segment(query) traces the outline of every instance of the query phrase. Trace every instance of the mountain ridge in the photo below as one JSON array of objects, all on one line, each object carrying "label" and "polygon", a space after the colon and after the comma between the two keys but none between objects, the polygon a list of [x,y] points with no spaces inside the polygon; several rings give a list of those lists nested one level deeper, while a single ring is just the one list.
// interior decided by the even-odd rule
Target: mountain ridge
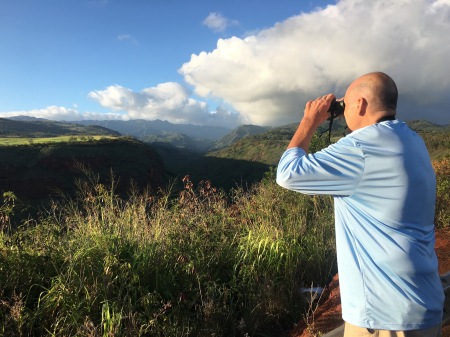
[{"label": "mountain ridge", "polygon": [[105,127],[94,125],[83,125],[71,123],[59,122],[41,119],[28,119],[24,120],[22,119],[0,118],[0,137],[18,137],[27,138],[52,137],[64,135],[83,136],[95,135],[100,136],[120,136],[119,132],[105,128]]}]

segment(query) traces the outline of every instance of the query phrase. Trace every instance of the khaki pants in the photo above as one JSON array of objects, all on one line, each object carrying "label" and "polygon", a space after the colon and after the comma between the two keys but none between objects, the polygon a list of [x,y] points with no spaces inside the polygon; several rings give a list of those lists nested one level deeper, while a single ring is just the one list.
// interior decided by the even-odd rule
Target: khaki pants
[{"label": "khaki pants", "polygon": [[427,329],[422,330],[400,331],[378,330],[364,328],[358,327],[345,322],[344,337],[441,337],[441,331],[442,329],[440,324],[434,327]]}]

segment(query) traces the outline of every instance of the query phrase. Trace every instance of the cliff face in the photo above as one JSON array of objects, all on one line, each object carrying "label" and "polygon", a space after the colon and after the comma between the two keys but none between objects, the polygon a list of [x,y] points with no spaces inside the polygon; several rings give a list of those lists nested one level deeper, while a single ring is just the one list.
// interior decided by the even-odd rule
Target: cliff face
[{"label": "cliff face", "polygon": [[0,147],[0,192],[11,191],[15,193],[18,198],[26,202],[45,199],[60,192],[71,195],[76,191],[76,180],[86,179],[82,168],[91,172],[99,178],[99,182],[109,187],[113,173],[118,193],[127,193],[130,187],[131,180],[138,188],[149,188],[154,191],[164,185],[164,170],[162,161],[155,151],[142,143],[124,139],[91,142],[82,142],[9,146]]}]

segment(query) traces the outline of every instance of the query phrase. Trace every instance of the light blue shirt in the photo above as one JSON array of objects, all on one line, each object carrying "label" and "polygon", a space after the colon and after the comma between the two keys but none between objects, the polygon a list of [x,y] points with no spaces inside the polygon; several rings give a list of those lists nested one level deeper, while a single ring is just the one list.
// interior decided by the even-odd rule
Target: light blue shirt
[{"label": "light blue shirt", "polygon": [[277,172],[277,183],[285,188],[307,194],[328,194],[334,197],[337,254],[343,319],[353,325],[375,329],[394,330],[406,330],[425,329],[441,323],[442,317],[444,296],[438,272],[438,263],[434,248],[434,214],[436,191],[435,176],[426,147],[422,139],[403,122],[395,120],[381,122],[355,131],[326,148],[313,154],[307,154],[300,148],[290,148],[282,155]]}]

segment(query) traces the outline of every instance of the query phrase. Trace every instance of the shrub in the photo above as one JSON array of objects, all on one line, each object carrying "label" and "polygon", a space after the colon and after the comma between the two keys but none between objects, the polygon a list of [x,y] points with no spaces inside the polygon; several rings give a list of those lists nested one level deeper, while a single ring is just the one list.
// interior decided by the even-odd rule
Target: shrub
[{"label": "shrub", "polygon": [[445,158],[445,159],[433,161],[433,166],[435,170],[436,175],[437,189],[436,202],[435,223],[436,227],[441,228],[450,226],[450,158]]}]

